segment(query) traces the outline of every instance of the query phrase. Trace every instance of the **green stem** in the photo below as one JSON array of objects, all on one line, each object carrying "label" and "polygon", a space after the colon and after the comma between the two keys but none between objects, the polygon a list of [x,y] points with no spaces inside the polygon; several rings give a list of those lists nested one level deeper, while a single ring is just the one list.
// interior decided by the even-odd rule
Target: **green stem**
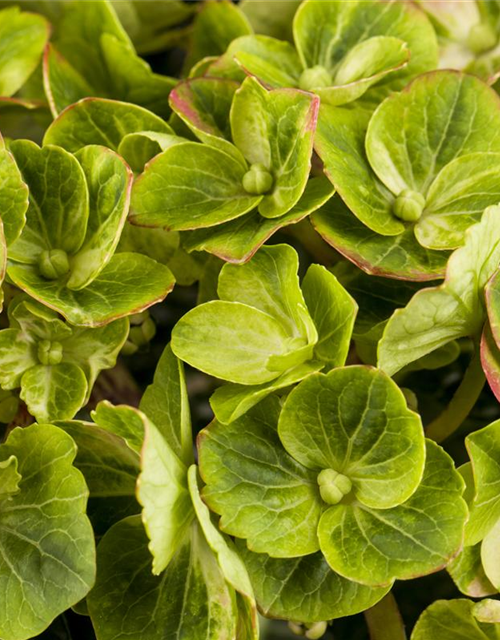
[{"label": "green stem", "polygon": [[403,621],[396,601],[391,591],[386,596],[375,605],[364,612],[365,619],[369,630],[371,640],[406,640],[407,638]]},{"label": "green stem", "polygon": [[430,423],[426,429],[426,436],[431,439],[439,443],[443,441],[451,435],[463,422],[467,417],[474,406],[483,388],[485,381],[485,376],[481,365],[480,352],[479,346],[477,346],[464,376],[452,399],[446,408],[435,420]]}]

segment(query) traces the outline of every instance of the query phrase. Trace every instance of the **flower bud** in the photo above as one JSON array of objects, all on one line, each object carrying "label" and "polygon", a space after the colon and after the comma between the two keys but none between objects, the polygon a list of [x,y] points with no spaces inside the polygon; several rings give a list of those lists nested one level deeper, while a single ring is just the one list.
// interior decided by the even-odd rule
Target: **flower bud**
[{"label": "flower bud", "polygon": [[314,89],[332,86],[333,82],[330,74],[322,65],[318,65],[304,70],[301,75],[299,81],[299,88],[305,91],[310,91]]},{"label": "flower bud", "polygon": [[62,361],[63,351],[62,345],[60,342],[47,340],[42,340],[38,345],[38,353],[37,353],[39,362],[44,365],[54,365],[58,364]]},{"label": "flower bud", "polygon": [[324,502],[333,505],[338,504],[345,496],[349,494],[352,488],[352,482],[348,477],[332,469],[323,469],[318,475],[317,480],[319,487],[321,496]]},{"label": "flower bud", "polygon": [[494,29],[489,24],[483,23],[474,24],[469,31],[467,39],[467,43],[472,52],[476,54],[480,54],[494,47],[497,43],[498,37]]},{"label": "flower bud", "polygon": [[305,634],[305,637],[310,640],[317,640],[323,637],[326,632],[327,628],[327,621],[320,621],[322,622],[317,622],[310,625],[306,625],[308,628]]},{"label": "flower bud", "polygon": [[139,314],[135,314],[129,318],[131,326],[127,340],[122,348],[122,355],[131,355],[135,353],[140,349],[145,349],[156,334],[156,326],[148,311],[146,311]]},{"label": "flower bud", "polygon": [[65,275],[70,269],[68,257],[65,251],[57,249],[45,250],[41,252],[39,259],[38,266],[40,274],[46,279],[53,280]]},{"label": "flower bud", "polygon": [[264,165],[260,163],[251,164],[250,170],[244,174],[242,184],[246,192],[255,195],[262,195],[270,191],[273,185],[274,181],[272,174],[268,171]]},{"label": "flower bud", "polygon": [[423,195],[415,191],[408,189],[406,189],[400,192],[393,205],[393,212],[396,217],[405,222],[416,222],[421,217],[425,204],[425,199]]}]

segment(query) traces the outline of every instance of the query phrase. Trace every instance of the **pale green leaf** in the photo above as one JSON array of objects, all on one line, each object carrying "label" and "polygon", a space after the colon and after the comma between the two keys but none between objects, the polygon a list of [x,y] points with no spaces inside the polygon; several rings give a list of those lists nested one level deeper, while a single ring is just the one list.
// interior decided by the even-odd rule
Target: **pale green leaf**
[{"label": "pale green leaf", "polygon": [[0,461],[0,500],[9,500],[20,491],[19,483],[23,477],[18,473],[18,461],[15,455],[11,455],[8,459]]},{"label": "pale green leaf", "polygon": [[494,627],[477,621],[473,615],[474,602],[464,599],[455,600],[437,600],[422,613],[413,630],[410,640],[429,640],[438,636],[440,640],[494,640],[498,637]]},{"label": "pale green leaf", "polygon": [[172,351],[170,344],[168,344],[158,362],[152,383],[146,389],[140,403],[140,408],[155,425],[178,458],[187,466],[193,461],[193,440],[189,404],[184,374],[183,363],[176,358]]},{"label": "pale green leaf", "polygon": [[28,187],[23,180],[21,173],[12,155],[4,146],[3,141],[0,136],[0,200],[1,218],[7,244],[11,244],[18,238],[21,233],[26,221],[26,213],[28,209]]},{"label": "pale green leaf", "polygon": [[453,580],[460,591],[466,595],[476,598],[482,597],[494,594],[497,590],[491,583],[484,570],[481,558],[481,543],[464,547],[457,557],[452,560],[447,569]]},{"label": "pale green leaf", "polygon": [[278,398],[267,398],[245,415],[227,426],[214,421],[210,427],[202,431],[198,443],[201,476],[207,485],[202,492],[203,498],[211,509],[221,515],[220,528],[228,534],[247,539],[248,548],[258,553],[268,553],[275,557],[297,557],[318,551],[317,526],[323,507],[315,474],[294,460],[283,448],[277,435],[277,424],[280,408]]},{"label": "pale green leaf", "polygon": [[282,619],[291,619],[307,623],[317,622],[354,615],[372,606],[386,594],[389,588],[373,588],[345,579],[331,569],[320,552],[303,557],[291,559],[272,558],[264,553],[256,554],[248,550],[242,542],[238,540],[237,548],[248,569],[260,610],[267,616]]},{"label": "pale green leaf", "polygon": [[134,408],[124,405],[115,406],[106,400],[100,402],[95,409],[91,413],[92,418],[97,425],[102,429],[122,438],[132,450],[138,453],[141,451],[144,440],[145,419],[142,413]]},{"label": "pale green leaf", "polygon": [[63,420],[72,419],[85,402],[87,395],[88,384],[84,372],[77,365],[65,362],[53,365],[37,364],[25,372],[21,379],[21,389],[20,396],[25,402],[30,413],[41,423],[57,420]]}]

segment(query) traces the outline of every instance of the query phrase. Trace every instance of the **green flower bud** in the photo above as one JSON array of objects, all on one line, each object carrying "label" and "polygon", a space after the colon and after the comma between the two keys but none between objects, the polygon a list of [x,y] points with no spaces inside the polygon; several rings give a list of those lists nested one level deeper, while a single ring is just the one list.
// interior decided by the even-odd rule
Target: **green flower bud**
[{"label": "green flower bud", "polygon": [[318,475],[317,480],[319,487],[321,496],[324,502],[333,505],[338,504],[345,496],[349,494],[352,488],[352,482],[347,476],[343,475],[332,469],[323,469]]},{"label": "green flower bud", "polygon": [[245,174],[242,181],[243,187],[247,193],[254,195],[262,195],[270,191],[274,183],[274,179],[272,175],[263,164],[255,162]]},{"label": "green flower bud", "polygon": [[498,38],[497,34],[493,28],[489,24],[483,23],[479,23],[472,26],[468,34],[467,43],[472,52],[476,54],[480,54],[492,48],[497,44]]},{"label": "green flower bud", "polygon": [[327,623],[325,620],[320,622],[314,623],[310,625],[305,625],[308,629],[304,636],[310,640],[317,640],[323,637],[326,632],[327,628]]},{"label": "green flower bud", "polygon": [[299,88],[305,91],[310,91],[314,89],[332,86],[333,82],[330,74],[322,65],[318,65],[304,70],[301,75],[299,81]]},{"label": "green flower bud", "polygon": [[40,254],[38,266],[40,274],[46,279],[53,280],[65,275],[70,269],[68,257],[65,251],[57,249],[45,250]]},{"label": "green flower bud", "polygon": [[415,191],[409,189],[405,189],[399,194],[394,203],[393,208],[393,212],[396,217],[406,222],[416,222],[421,217],[425,204],[425,199],[423,195]]},{"label": "green flower bud", "polygon": [[131,315],[130,322],[131,326],[128,338],[121,351],[123,355],[131,355],[135,353],[140,349],[145,349],[156,334],[156,326],[154,321],[146,310],[144,313]]},{"label": "green flower bud", "polygon": [[38,345],[38,353],[37,353],[39,362],[44,365],[54,365],[58,364],[62,361],[63,349],[61,342],[46,340],[42,340]]}]

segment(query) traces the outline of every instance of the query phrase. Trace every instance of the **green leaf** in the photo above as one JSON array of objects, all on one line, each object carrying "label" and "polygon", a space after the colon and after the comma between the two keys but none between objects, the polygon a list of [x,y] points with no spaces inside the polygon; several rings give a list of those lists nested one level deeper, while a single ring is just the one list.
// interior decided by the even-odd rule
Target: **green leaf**
[{"label": "green leaf", "polygon": [[113,73],[107,66],[105,57],[101,47],[101,39],[104,33],[115,37],[133,51],[133,47],[114,10],[113,3],[102,0],[97,0],[88,4],[82,3],[72,3],[65,6],[58,27],[55,40],[56,47],[68,61],[86,80],[100,94],[107,95],[113,86]]},{"label": "green leaf", "polygon": [[26,212],[28,209],[28,197],[29,191],[28,187],[23,180],[21,173],[14,160],[13,156],[5,147],[3,140],[0,135],[0,207],[2,214],[3,229],[5,234],[5,240],[7,244],[11,244],[18,238],[21,233],[26,221]]},{"label": "green leaf", "polygon": [[3,389],[14,389],[20,386],[21,379],[23,374],[32,367],[38,364],[37,349],[36,344],[32,336],[13,328],[0,330],[0,382]]},{"label": "green leaf", "polygon": [[334,105],[340,105],[355,101],[359,98],[372,86],[379,82],[386,76],[406,67],[410,58],[410,53],[407,43],[400,39],[388,36],[375,36],[361,42],[354,46],[342,60],[337,67],[332,80],[332,86],[312,88],[324,103]]},{"label": "green leaf", "polygon": [[334,187],[324,176],[309,179],[302,195],[297,203],[289,212],[278,218],[264,218],[255,210],[241,217],[214,227],[186,232],[184,236],[184,246],[189,250],[206,251],[217,256],[226,261],[236,263],[245,262],[251,258],[267,239],[282,228],[290,224],[294,224],[302,220],[308,215],[321,207],[330,199],[334,192]]},{"label": "green leaf", "polygon": [[88,145],[101,145],[117,151],[121,141],[128,134],[143,131],[150,131],[168,134],[173,134],[171,127],[160,118],[142,107],[135,105],[108,99],[90,97],[82,100],[66,108],[47,129],[43,141],[45,145],[58,145],[73,153]]},{"label": "green leaf", "polygon": [[247,539],[248,548],[258,553],[268,553],[275,557],[297,557],[318,551],[317,526],[323,507],[316,478],[317,474],[308,470],[289,456],[282,446],[278,437],[277,424],[280,409],[278,398],[272,397],[263,401],[244,416],[228,425],[213,422],[210,427],[201,432],[198,443],[201,476],[207,485],[202,492],[204,500],[212,510],[221,515],[220,528],[230,535]]},{"label": "green leaf", "polygon": [[464,599],[455,600],[437,600],[422,613],[415,626],[411,636],[411,640],[428,640],[434,637],[438,637],[442,640],[493,640],[497,637],[495,629],[490,625],[478,621],[473,617],[474,602]]},{"label": "green leaf", "polygon": [[498,591],[491,583],[487,577],[483,568],[481,558],[481,543],[471,546],[465,546],[458,556],[452,560],[447,569],[459,590],[466,595],[476,598],[482,597],[494,594]]},{"label": "green leaf", "polygon": [[41,423],[57,420],[65,420],[72,419],[80,408],[84,405],[87,394],[88,384],[84,372],[75,364],[63,362],[53,365],[37,364],[25,372],[21,379],[21,389],[20,396],[25,401],[30,413]]},{"label": "green leaf", "polygon": [[220,568],[227,582],[238,592],[252,601],[254,600],[253,589],[245,565],[235,549],[233,543],[218,530],[212,519],[210,511],[201,498],[200,492],[197,465],[192,464],[188,472],[188,483],[190,495],[198,522],[208,544],[216,556]]},{"label": "green leaf", "polygon": [[423,13],[413,6],[394,2],[385,3],[382,8],[378,2],[358,0],[349,3],[339,2],[318,3],[313,0],[308,0],[302,3],[295,16],[293,24],[294,38],[303,66],[309,69],[319,64],[332,73],[336,72],[347,52],[352,51],[358,44],[376,36],[389,36],[406,42],[411,55],[407,66],[390,74],[381,87],[375,87],[367,97],[377,102],[391,91],[403,88],[411,78],[437,67],[438,55],[436,37],[432,26]]},{"label": "green leaf", "polygon": [[[496,134],[500,121],[500,101],[495,92],[477,78],[452,71],[437,71],[421,77],[414,81],[407,91],[393,95],[383,103],[371,119],[366,136],[366,152],[371,165],[378,177],[395,196],[405,189],[412,189],[426,196],[432,183],[441,170],[456,158],[475,152],[500,151],[500,133]],[[419,133],[426,129],[428,134],[423,141]],[[391,126],[395,117],[401,126]]]},{"label": "green leaf", "polygon": [[129,323],[127,319],[122,318],[101,327],[91,329],[81,328],[74,328],[71,336],[63,342],[63,356],[65,361],[75,363],[84,372],[88,382],[88,392],[86,398],[87,403],[97,377],[102,370],[114,368],[119,353],[128,336],[129,328]]},{"label": "green leaf", "polygon": [[112,525],[125,517],[139,513],[140,506],[136,499],[136,480],[140,470],[139,463],[139,456],[127,446],[123,439],[91,423],[78,421],[57,422],[57,425],[72,437],[77,446],[77,453],[74,464],[82,472],[89,490],[89,498],[87,512],[97,536],[103,535]]},{"label": "green leaf", "polygon": [[97,277],[84,289],[77,291],[69,290],[62,281],[44,279],[38,274],[38,270],[29,265],[19,265],[11,264],[8,271],[13,282],[31,296],[61,313],[72,324],[83,326],[101,326],[121,317],[140,312],[163,299],[172,290],[174,283],[173,275],[168,268],[143,255],[128,253],[118,253],[113,256],[110,261]]},{"label": "green leaf", "polygon": [[311,470],[332,469],[352,481],[352,497],[364,506],[385,509],[401,504],[414,493],[422,477],[425,459],[424,437],[420,417],[407,408],[405,397],[393,381],[376,369],[359,366],[352,366],[312,376],[300,383],[287,397],[280,417],[278,430],[280,439],[288,453],[296,460]]},{"label": "green leaf", "polygon": [[422,217],[415,226],[415,235],[421,245],[431,249],[452,249],[463,244],[465,230],[473,224],[480,221],[483,212],[490,204],[497,204],[500,199],[500,189],[498,185],[500,174],[500,153],[480,152],[458,157],[447,164],[439,173],[429,189],[426,207]]},{"label": "green leaf", "polygon": [[481,222],[471,227],[467,233],[464,246],[454,252],[449,260],[444,284],[419,291],[404,309],[397,310],[388,322],[379,346],[379,366],[391,376],[404,366],[457,338],[468,336],[479,338],[486,316],[484,305],[484,287],[497,268],[500,258],[500,231],[498,223],[500,208],[496,206],[486,209]]},{"label": "green leaf", "polygon": [[260,610],[267,616],[282,619],[291,619],[306,623],[318,622],[353,615],[372,606],[386,594],[389,588],[372,588],[345,579],[331,569],[320,552],[294,559],[276,559],[262,553],[258,554],[250,552],[242,542],[238,540],[237,549],[245,563],[251,578]]},{"label": "green leaf", "polygon": [[113,255],[119,240],[128,212],[133,175],[129,168],[119,156],[107,148],[98,146],[88,146],[78,152],[76,156],[82,167],[86,177],[89,195],[89,216],[84,242],[72,260],[71,273],[66,287],[75,290],[80,290],[92,282],[107,264]]},{"label": "green leaf", "polygon": [[488,532],[484,538],[481,545],[481,560],[484,571],[488,579],[494,587],[494,591],[489,592],[491,593],[499,592],[500,587],[500,572],[499,568],[500,564],[500,559],[498,543],[500,532],[500,521],[499,519]]},{"label": "green leaf", "polygon": [[321,209],[312,215],[311,222],[320,235],[341,254],[368,274],[384,276],[406,280],[422,281],[443,277],[449,253],[442,251],[434,251],[426,249],[417,242],[412,228],[408,226],[404,232],[396,236],[382,236],[363,224],[337,196],[327,202]]},{"label": "green leaf", "polygon": [[310,94],[290,89],[279,89],[268,91],[254,78],[247,78],[235,94],[231,110],[231,130],[234,143],[251,164],[260,163],[272,174],[274,180],[271,192],[265,194],[259,206],[259,211],[262,216],[269,218],[277,218],[288,212],[299,200],[306,186],[311,165],[312,146],[320,100]]},{"label": "green leaf", "polygon": [[33,425],[22,429],[18,427],[11,432],[6,442],[0,446],[0,462],[14,456],[18,459],[19,485],[20,491],[10,499],[0,501],[1,556],[0,563],[0,584],[3,595],[0,605],[0,635],[7,640],[22,640],[36,636],[46,628],[55,617],[87,595],[94,581],[95,565],[94,538],[90,523],[85,513],[88,491],[82,475],[72,464],[76,454],[76,446],[70,437],[61,430],[51,425]]},{"label": "green leaf", "polygon": [[143,171],[146,163],[161,152],[174,145],[186,141],[181,137],[165,133],[160,133],[152,131],[142,131],[125,135],[119,145],[118,152],[135,172],[139,173]]},{"label": "green leaf", "polygon": [[41,148],[29,140],[22,140],[11,143],[10,147],[25,181],[29,188],[29,206],[26,217],[26,223],[20,237],[13,243],[9,250],[9,258],[22,263],[37,264],[42,251],[58,249],[70,254],[76,253],[84,240],[89,213],[89,200],[84,172],[75,157],[60,147],[50,146]]},{"label": "green leaf", "polygon": [[472,545],[482,540],[500,518],[500,497],[497,492],[500,485],[500,467],[499,463],[500,447],[500,421],[496,421],[484,428],[468,435],[465,441],[472,464],[475,490],[475,495],[470,508],[470,517],[466,529],[466,543]]},{"label": "green leaf", "polygon": [[174,356],[170,344],[168,344],[158,362],[152,383],[146,389],[140,403],[140,408],[155,425],[178,458],[187,466],[193,462],[193,446],[189,402],[185,381],[183,363]]},{"label": "green leaf", "polygon": [[318,533],[321,549],[331,567],[347,578],[369,585],[388,585],[395,579],[408,579],[434,572],[444,567],[459,550],[463,539],[463,529],[467,516],[467,508],[462,496],[464,484],[462,478],[455,470],[451,458],[434,442],[427,440],[426,464],[422,481],[415,493],[405,502],[391,509],[370,509],[359,503],[332,506],[323,515],[319,524]]},{"label": "green leaf", "polygon": [[22,478],[22,477],[18,472],[18,459],[13,455],[7,459],[0,462],[0,500],[8,500],[17,494],[20,490],[19,484]]},{"label": "green leaf", "polygon": [[44,47],[50,35],[50,24],[41,16],[33,13],[21,12],[18,7],[10,7],[0,11],[0,96],[13,96],[24,84],[37,66],[43,52]]},{"label": "green leaf", "polygon": [[176,455],[165,436],[146,416],[142,415],[144,426],[144,441],[141,452],[141,473],[138,479],[137,497],[143,507],[142,518],[146,531],[150,540],[149,549],[153,557],[152,572],[158,576],[168,565],[179,546],[186,537],[188,529],[194,516],[187,484],[187,467]]},{"label": "green leaf", "polygon": [[292,36],[292,20],[301,0],[281,0],[279,4],[275,4],[273,1],[259,0],[243,0],[239,5],[241,10],[247,17],[255,32],[257,33],[284,39],[291,40]]},{"label": "green leaf", "polygon": [[229,117],[231,106],[235,92],[238,87],[238,83],[231,80],[217,78],[199,77],[178,84],[171,94],[169,99],[172,108],[193,133],[202,141],[229,153],[234,153],[233,146],[231,142],[231,133]]},{"label": "green leaf", "polygon": [[267,383],[251,386],[240,384],[226,384],[217,388],[210,398],[210,404],[217,420],[223,423],[228,423],[234,421],[275,391],[288,388],[304,379],[310,375],[318,372],[324,367],[324,363],[314,360],[299,365],[284,373],[277,378]]},{"label": "green leaf", "polygon": [[94,93],[92,88],[81,74],[75,69],[71,65],[57,50],[52,44],[48,44],[45,49],[43,61],[43,81],[44,89],[51,112],[54,118],[58,116],[60,112],[70,105]]},{"label": "green leaf", "polygon": [[234,56],[237,62],[247,71],[272,88],[288,87],[297,87],[302,69],[302,65],[294,48],[291,44],[265,35],[244,36],[233,41],[228,49],[228,54]]},{"label": "green leaf", "polygon": [[[150,557],[146,537],[139,516],[123,519],[108,531],[99,545],[97,555],[98,564],[96,585],[88,598],[89,610],[98,640],[118,640],[124,633],[138,640],[172,640],[183,637],[193,640],[232,640],[236,633],[236,605],[234,591],[227,585],[214,557],[197,525],[193,525],[162,576],[154,576],[150,569]],[[123,553],[117,554],[116,549],[122,549]]]},{"label": "green leaf", "polygon": [[500,400],[500,351],[496,342],[493,336],[491,328],[488,322],[485,325],[481,339],[480,351],[481,357],[481,365],[489,385],[496,398]]},{"label": "green leaf", "polygon": [[395,236],[404,232],[405,226],[392,212],[394,197],[373,172],[365,153],[365,135],[370,118],[370,114],[359,109],[348,110],[323,104],[320,109],[314,145],[317,152],[324,164],[326,174],[347,206],[358,219],[371,230],[384,236]]},{"label": "green leaf", "polygon": [[297,252],[289,245],[281,244],[263,247],[250,262],[243,265],[225,264],[220,273],[218,283],[218,294],[221,301],[239,303],[257,309],[278,321],[290,337],[298,337],[308,341],[309,334],[315,332],[310,326],[312,321],[308,317],[305,301],[300,288],[298,274],[299,262]]},{"label": "green leaf", "polygon": [[113,434],[123,439],[132,450],[138,453],[142,450],[144,439],[145,421],[144,416],[141,412],[132,407],[124,405],[115,406],[106,400],[100,402],[94,411],[91,412],[92,419],[100,428]]},{"label": "green leaf", "polygon": [[333,275],[324,267],[320,265],[310,265],[302,283],[302,288],[307,307],[318,333],[318,341],[314,348],[314,357],[327,363],[330,368],[344,365],[347,357],[354,324],[358,307],[356,303]]},{"label": "green leaf", "polygon": [[196,17],[191,36],[188,54],[184,67],[188,69],[194,64],[206,56],[217,56],[223,54],[229,45],[235,38],[252,33],[252,29],[244,14],[234,5],[226,0],[219,2],[202,5],[201,10]]},{"label": "green leaf", "polygon": [[147,165],[143,174],[135,181],[132,196],[130,219],[133,223],[146,226],[158,226],[179,230],[209,227],[241,216],[255,207],[261,201],[261,196],[252,196],[245,191],[242,182],[247,168],[243,159],[238,160],[234,157],[212,146],[193,142],[187,142],[171,147],[157,156]]},{"label": "green leaf", "polygon": [[110,71],[112,80],[113,96],[121,100],[142,106],[161,117],[166,118],[170,115],[171,111],[166,98],[177,83],[176,79],[163,75],[153,73],[149,64],[144,60],[135,54],[129,45],[113,35],[105,33],[100,37],[100,46],[107,66]]},{"label": "green leaf", "polygon": [[241,303],[216,300],[196,307],[184,315],[175,326],[172,335],[172,351],[182,360],[194,367],[221,379],[242,384],[259,384],[277,378],[282,372],[278,369],[269,369],[268,364],[271,356],[285,356],[292,352],[290,345],[291,340],[282,325],[272,317],[257,309]]}]

